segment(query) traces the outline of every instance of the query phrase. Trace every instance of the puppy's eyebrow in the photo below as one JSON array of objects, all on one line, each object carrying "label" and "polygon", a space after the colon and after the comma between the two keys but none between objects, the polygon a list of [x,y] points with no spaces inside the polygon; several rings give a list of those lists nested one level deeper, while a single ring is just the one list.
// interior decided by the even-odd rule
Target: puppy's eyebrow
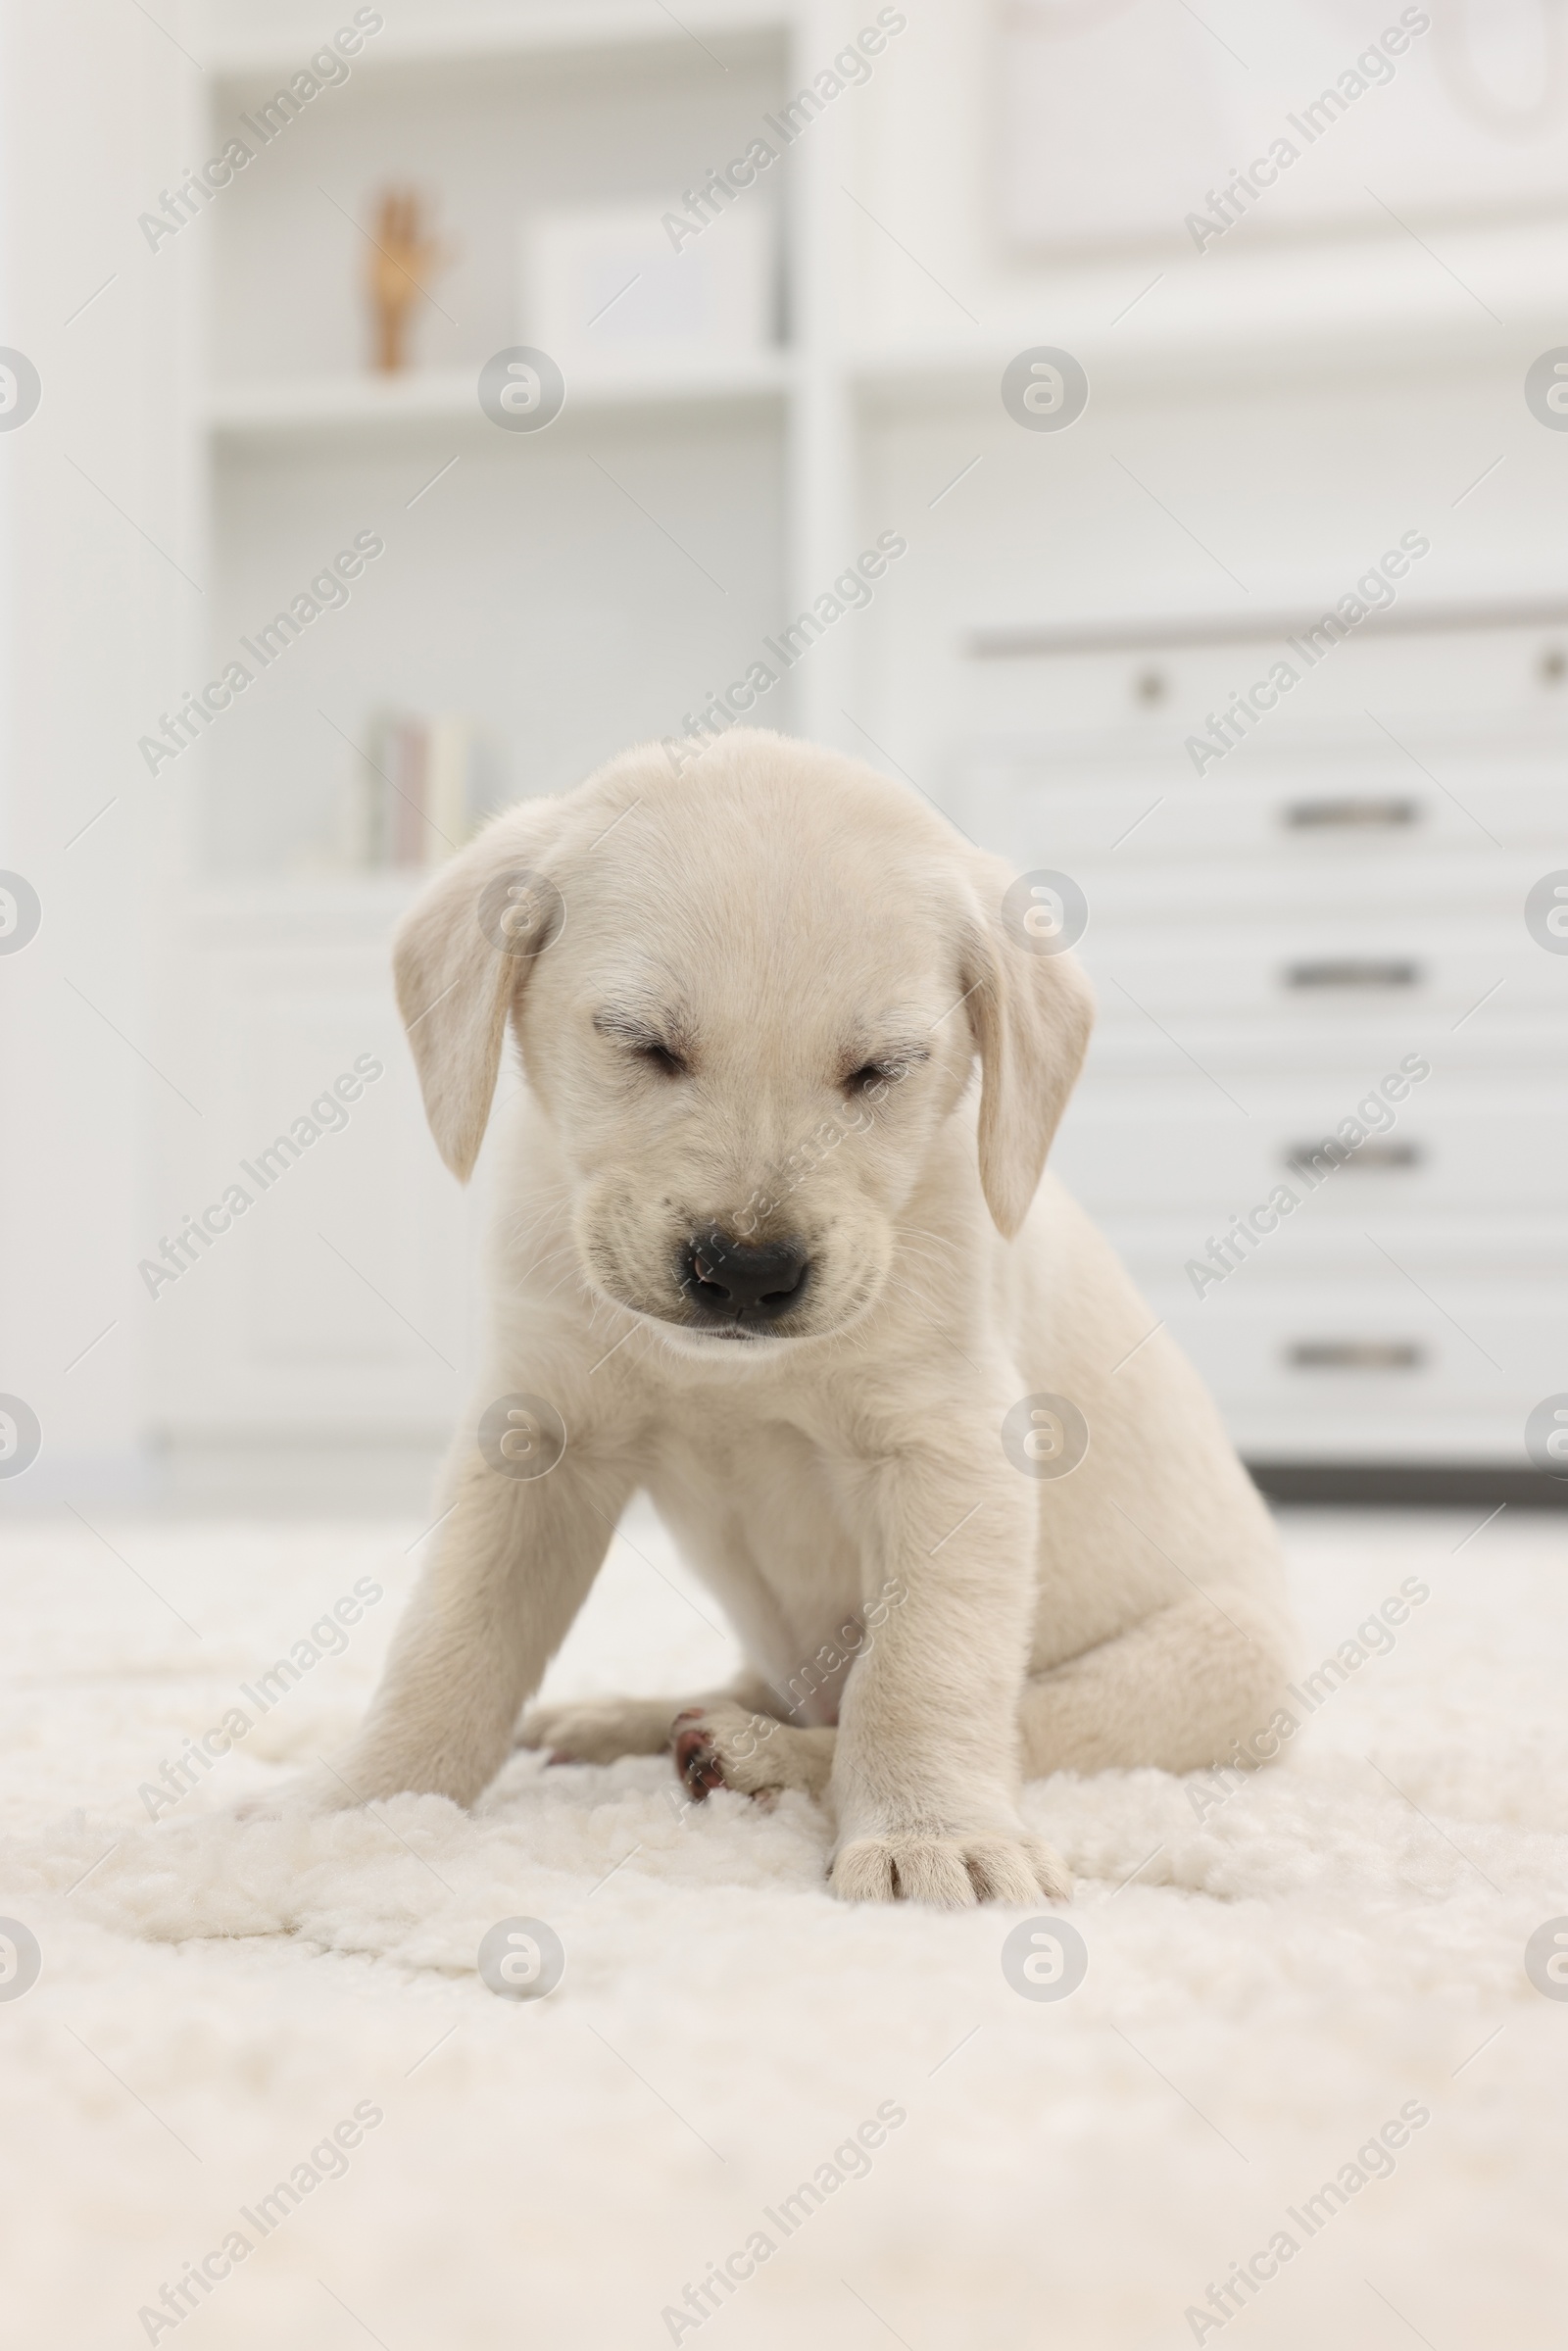
[{"label": "puppy's eyebrow", "polygon": [[690,1043],[689,1026],[676,1009],[654,1005],[622,1004],[602,1006],[593,1016],[593,1025],[597,1032],[616,1042],[635,1047],[655,1046],[681,1054],[688,1051]]},{"label": "puppy's eyebrow", "polygon": [[930,1048],[912,1033],[884,1034],[877,1039],[869,1029],[845,1048],[846,1066],[853,1069],[873,1063],[903,1068],[915,1066],[930,1059]]}]

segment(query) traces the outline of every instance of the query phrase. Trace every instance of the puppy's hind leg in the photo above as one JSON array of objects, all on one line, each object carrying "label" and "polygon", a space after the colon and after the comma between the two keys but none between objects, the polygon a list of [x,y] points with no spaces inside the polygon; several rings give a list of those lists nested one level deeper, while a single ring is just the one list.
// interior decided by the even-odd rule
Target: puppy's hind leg
[{"label": "puppy's hind leg", "polygon": [[645,1697],[621,1695],[529,1706],[517,1728],[514,1743],[520,1748],[548,1750],[551,1763],[608,1763],[623,1755],[655,1755],[670,1749],[675,1719],[701,1709],[766,1709],[772,1694],[761,1679],[743,1674],[728,1689],[682,1696]]},{"label": "puppy's hind leg", "polygon": [[767,1808],[787,1789],[795,1789],[819,1802],[826,1798],[838,1733],[832,1728],[796,1728],[732,1702],[695,1706],[677,1718],[674,1727],[675,1766],[693,1799],[704,1800],[712,1788],[725,1788],[750,1795]]},{"label": "puppy's hind leg", "polygon": [[1226,1594],[1224,1605],[1196,1592],[1152,1614],[1141,1624],[1025,1682],[1020,1713],[1025,1775],[1039,1778],[1063,1769],[1085,1773],[1149,1765],[1180,1774],[1236,1759],[1286,1704],[1288,1645],[1275,1619],[1253,1601]]}]

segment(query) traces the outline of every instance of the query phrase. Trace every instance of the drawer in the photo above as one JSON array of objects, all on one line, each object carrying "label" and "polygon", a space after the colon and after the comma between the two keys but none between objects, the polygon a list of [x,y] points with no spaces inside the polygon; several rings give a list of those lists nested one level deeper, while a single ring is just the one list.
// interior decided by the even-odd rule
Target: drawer
[{"label": "drawer", "polygon": [[[1052,1165],[1091,1213],[1151,1213],[1190,1207],[1206,1230],[1222,1230],[1231,1213],[1248,1214],[1282,1183],[1294,1189],[1310,1217],[1361,1223],[1392,1215],[1504,1209],[1551,1211],[1568,1204],[1568,1102],[1521,1100],[1517,1090],[1452,1083],[1436,1070],[1396,1103],[1329,1076],[1269,1083],[1247,1091],[1245,1120],[1210,1087],[1211,1105],[1168,1089],[1091,1089],[1071,1107],[1054,1148]],[[1376,1099],[1361,1124],[1368,1140],[1347,1153],[1339,1130],[1371,1096]]]},{"label": "drawer", "polygon": [[964,773],[956,788],[966,818],[983,829],[990,845],[1016,863],[1114,859],[1122,869],[1222,859],[1232,864],[1261,861],[1304,873],[1396,872],[1411,856],[1433,850],[1481,855],[1496,851],[1538,855],[1544,865],[1568,860],[1568,746],[1556,751],[1508,756],[1417,743],[1415,759],[1327,749],[1319,759],[1276,759],[1245,783],[1183,778],[1144,760],[1110,762],[1064,749],[1029,764],[981,765]]},{"label": "drawer", "polygon": [[[1387,743],[1367,714],[1374,711],[1402,741],[1417,747],[1438,728],[1494,744],[1521,733],[1548,736],[1561,731],[1568,692],[1563,623],[1433,627],[1410,633],[1384,630],[1375,618],[1312,663],[1292,653],[1287,642],[1307,614],[1277,612],[1261,636],[1253,633],[1261,616],[1254,598],[1250,613],[1231,613],[1234,635],[1211,613],[1187,643],[1173,644],[1158,622],[1142,642],[1139,618],[1126,615],[1108,642],[1068,644],[1059,625],[1021,649],[1017,614],[989,615],[971,650],[993,649],[967,665],[972,747],[1036,748],[1041,740],[1080,733],[1111,741],[1142,738],[1151,757],[1167,750],[1186,766],[1184,739],[1286,659],[1298,675],[1232,756],[1226,765],[1266,764],[1312,739],[1329,736],[1375,751]],[[999,638],[1018,649],[1004,657]]]},{"label": "drawer", "polygon": [[1450,939],[1529,946],[1550,965],[1568,961],[1536,944],[1525,924],[1525,901],[1542,876],[1568,865],[1568,828],[1551,857],[1483,848],[1458,854],[1412,850],[1394,867],[1304,867],[1279,856],[1251,860],[1227,857],[1174,874],[1165,868],[1141,868],[1110,859],[1065,866],[1089,899],[1088,934],[1167,932],[1184,944],[1199,939],[1203,923],[1225,931],[1263,921],[1311,928],[1331,920],[1357,933],[1397,921],[1419,944]]},{"label": "drawer", "polygon": [[1445,1031],[1494,993],[1500,1000],[1495,1014],[1512,1018],[1532,1014],[1568,1020],[1568,960],[1533,947],[1519,925],[1515,937],[1504,937],[1495,922],[1435,927],[1388,911],[1366,926],[1326,915],[1319,923],[1251,924],[1236,934],[1199,927],[1188,937],[1120,925],[1087,933],[1078,951],[1098,996],[1099,1019],[1107,1024],[1153,1017],[1188,1041],[1182,1022],[1198,1016],[1222,1024],[1266,1022],[1284,1046],[1315,1022],[1335,1030],[1366,1024],[1369,1017],[1402,1028],[1408,1039]]},{"label": "drawer", "polygon": [[1255,1455],[1377,1459],[1495,1460],[1528,1467],[1523,1430],[1530,1411],[1546,1396],[1568,1390],[1568,1281],[1551,1298],[1455,1274],[1450,1268],[1439,1275],[1441,1305],[1396,1277],[1295,1282],[1261,1281],[1248,1292],[1249,1268],[1202,1301],[1152,1298],[1155,1313],[1168,1306],[1167,1327],[1209,1385],[1235,1439]]},{"label": "drawer", "polygon": [[1438,1014],[1412,1021],[1406,1005],[1367,1003],[1356,1022],[1325,1017],[1322,1007],[1304,1008],[1286,1034],[1273,1022],[1236,1019],[1225,1007],[1186,1013],[1171,1022],[1156,1003],[1145,997],[1149,1016],[1125,1020],[1112,1010],[1111,996],[1126,1012],[1129,1001],[1102,978],[1095,987],[1100,1008],[1083,1074],[1068,1118],[1105,1090],[1133,1090],[1136,1099],[1148,1100],[1148,1089],[1164,1087],[1175,1099],[1215,1109],[1240,1124],[1282,1073],[1295,1068],[1338,1073],[1339,1088],[1352,1101],[1413,1050],[1424,1053],[1445,1080],[1505,1078],[1531,1102],[1550,1088],[1568,1086],[1568,1017],[1546,1005],[1510,1013],[1508,988],[1496,991],[1470,1016]]},{"label": "drawer", "polygon": [[[1568,1359],[1568,1217],[1559,1210],[1523,1208],[1504,1218],[1487,1209],[1372,1215],[1335,1220],[1314,1213],[1308,1200],[1270,1230],[1254,1229],[1254,1245],[1222,1282],[1202,1286],[1202,1319],[1278,1295],[1281,1315],[1296,1311],[1295,1299],[1345,1287],[1352,1296],[1413,1304],[1424,1294],[1460,1317],[1454,1298],[1462,1290],[1485,1314],[1502,1301],[1544,1309],[1549,1304],[1560,1320],[1560,1349]],[[1187,1275],[1189,1260],[1201,1259],[1221,1227],[1205,1223],[1201,1233],[1186,1209],[1161,1207],[1157,1213],[1104,1212],[1097,1221],[1160,1312],[1184,1310],[1199,1303],[1198,1287]]]}]

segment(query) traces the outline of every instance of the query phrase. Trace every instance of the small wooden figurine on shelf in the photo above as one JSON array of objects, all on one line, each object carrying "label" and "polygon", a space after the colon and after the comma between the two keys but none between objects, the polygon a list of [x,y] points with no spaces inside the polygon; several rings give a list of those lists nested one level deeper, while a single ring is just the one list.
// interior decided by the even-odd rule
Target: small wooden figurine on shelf
[{"label": "small wooden figurine on shelf", "polygon": [[416,297],[427,292],[428,281],[452,256],[429,232],[421,215],[421,201],[416,190],[391,188],[380,199],[371,254],[368,282],[375,336],[374,366],[379,372],[398,372],[408,366],[407,335],[410,311]]}]

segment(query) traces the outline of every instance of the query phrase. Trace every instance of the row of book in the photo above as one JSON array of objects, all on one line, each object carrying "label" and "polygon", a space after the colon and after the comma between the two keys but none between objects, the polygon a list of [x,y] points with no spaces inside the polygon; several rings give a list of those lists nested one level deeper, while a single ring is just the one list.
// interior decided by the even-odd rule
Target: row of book
[{"label": "row of book", "polygon": [[339,851],[342,863],[356,870],[435,865],[463,846],[499,802],[493,754],[470,720],[461,715],[426,716],[388,709],[372,715],[362,754],[354,758],[343,808]]}]

